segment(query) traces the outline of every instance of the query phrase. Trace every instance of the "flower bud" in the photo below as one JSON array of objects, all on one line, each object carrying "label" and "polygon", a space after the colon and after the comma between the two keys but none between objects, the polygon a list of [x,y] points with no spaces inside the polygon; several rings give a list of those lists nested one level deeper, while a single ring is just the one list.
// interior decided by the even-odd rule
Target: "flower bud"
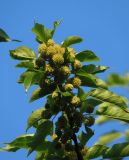
[{"label": "flower bud", "polygon": [[46,52],[47,47],[45,43],[41,43],[43,44],[40,44],[38,48],[38,52],[42,55],[44,55]]},{"label": "flower bud", "polygon": [[54,71],[54,69],[49,65],[51,64],[46,64],[45,69],[46,72],[49,73],[53,73]]},{"label": "flower bud", "polygon": [[63,66],[61,69],[61,70],[63,74],[63,75],[67,75],[71,73],[69,67],[67,66]]},{"label": "flower bud", "polygon": [[64,88],[66,91],[70,91],[74,88],[72,84],[69,83],[65,85]]},{"label": "flower bud", "polygon": [[73,79],[73,86],[77,88],[81,85],[81,81],[80,78],[76,77]]},{"label": "flower bud", "polygon": [[73,96],[72,101],[71,99],[71,104],[75,106],[78,106],[80,103],[80,98],[76,96]]},{"label": "flower bud", "polygon": [[47,46],[54,46],[55,42],[51,39],[50,38],[47,42]]},{"label": "flower bud", "polygon": [[77,70],[81,69],[82,65],[80,61],[79,60],[75,60],[73,65],[75,70]]},{"label": "flower bud", "polygon": [[64,63],[64,59],[62,55],[58,54],[55,54],[52,58],[53,62],[56,64],[63,64]]},{"label": "flower bud", "polygon": [[54,99],[58,97],[58,92],[56,91],[55,90],[52,94],[52,98],[54,98]]}]

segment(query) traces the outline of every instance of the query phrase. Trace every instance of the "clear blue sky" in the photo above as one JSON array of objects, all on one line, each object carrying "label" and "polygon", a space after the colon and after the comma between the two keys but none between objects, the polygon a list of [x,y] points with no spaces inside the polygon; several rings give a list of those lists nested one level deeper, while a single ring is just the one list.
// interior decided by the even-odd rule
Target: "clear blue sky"
[{"label": "clear blue sky", "polygon": [[[17,136],[25,133],[25,130],[27,122],[27,118],[32,111],[37,108],[43,106],[44,101],[40,100],[33,103],[34,104],[29,104],[28,101],[31,91],[26,95],[24,91],[23,86],[16,83],[19,75],[23,70],[15,69],[14,66],[16,62],[10,59],[8,49],[14,49],[20,45],[25,45],[32,48],[37,52],[37,44],[34,40],[34,36],[31,31],[33,24],[34,20],[40,23],[42,23],[49,27],[51,27],[54,20],[58,20],[63,18],[63,22],[58,29],[55,35],[55,41],[60,42],[65,38],[70,35],[79,35],[84,38],[84,42],[79,45],[74,46],[77,50],[90,49],[94,51],[101,59],[100,64],[112,67],[104,74],[103,78],[111,72],[115,72],[124,73],[129,71],[129,0],[24,0],[20,1],[16,0],[0,0],[0,27],[6,30],[11,37],[16,38],[22,40],[22,43],[0,43],[0,86],[1,91],[0,92],[1,105],[0,110],[0,119],[1,123],[0,128],[1,128],[0,135],[0,143],[4,142],[8,142]],[[23,160],[27,159],[25,151],[20,151],[15,153],[0,153],[0,160]],[[111,128],[114,129],[118,129],[117,125],[113,123],[99,129],[95,128],[97,135],[90,143],[94,143],[100,133],[107,131]],[[117,93],[129,97],[129,92],[121,89],[116,89]],[[34,160],[33,155],[28,158],[28,160]],[[119,130],[123,130],[122,126]]]}]

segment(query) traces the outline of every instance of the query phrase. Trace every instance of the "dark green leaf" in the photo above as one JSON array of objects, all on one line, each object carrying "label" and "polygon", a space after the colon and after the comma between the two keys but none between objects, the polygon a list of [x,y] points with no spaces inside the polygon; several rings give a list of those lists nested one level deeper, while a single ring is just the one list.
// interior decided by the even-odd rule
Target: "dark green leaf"
[{"label": "dark green leaf", "polygon": [[88,64],[90,65],[85,65],[82,67],[82,71],[83,70],[88,73],[93,74],[99,73],[103,72],[109,68],[110,67],[102,66],[97,66],[93,64]]},{"label": "dark green leaf", "polygon": [[45,88],[44,89],[38,88],[37,89],[33,91],[32,96],[31,94],[30,102],[32,102],[45,96],[51,92]]},{"label": "dark green leaf", "polygon": [[112,92],[101,88],[96,88],[98,89],[91,90],[89,93],[89,95],[99,100],[104,102],[108,102],[112,104],[116,105],[123,109],[127,109],[127,99],[123,98],[125,97],[119,96],[116,94]]},{"label": "dark green leaf", "polygon": [[10,50],[10,55],[13,59],[22,60],[31,60],[36,58],[36,55],[33,50],[27,47],[23,46],[22,47],[18,47],[18,48],[14,50]]},{"label": "dark green leaf", "polygon": [[90,98],[88,99],[87,99],[83,102],[82,103],[80,110],[82,113],[85,112],[87,112],[87,109],[90,107],[94,109],[95,107],[102,103],[101,101],[96,99]]},{"label": "dark green leaf", "polygon": [[107,133],[103,135],[101,135],[101,136],[97,142],[94,144],[98,144],[105,145],[121,137],[122,135],[120,132],[116,131],[112,131]]},{"label": "dark green leaf", "polygon": [[99,87],[107,89],[107,85],[106,82],[105,82],[94,75],[81,71],[80,71],[78,72],[77,73],[78,77],[81,79],[82,83],[81,85],[84,86],[93,87],[97,88],[95,87]]},{"label": "dark green leaf", "polygon": [[0,42],[8,42],[12,40],[10,38],[4,30],[0,28]]},{"label": "dark green leaf", "polygon": [[129,113],[128,113],[122,109],[112,104],[108,103],[102,103],[96,112],[97,115],[102,115],[112,119],[114,119],[122,121],[129,123]]},{"label": "dark green leaf", "polygon": [[83,39],[77,36],[71,36],[67,38],[62,42],[62,46],[64,47],[68,47],[74,44],[79,43],[83,41]]},{"label": "dark green leaf", "polygon": [[43,107],[39,109],[38,109],[33,112],[32,113],[29,117],[28,119],[28,123],[27,130],[34,125],[37,121],[41,119],[42,112],[46,109]]},{"label": "dark green leaf", "polygon": [[32,32],[36,35],[36,40],[37,38],[38,42],[45,42],[45,43],[49,40],[47,39],[51,39],[53,35],[52,34],[52,30],[45,28],[45,26],[41,24],[37,23],[34,24],[36,25],[32,28]]},{"label": "dark green leaf", "polygon": [[84,50],[86,51],[79,52],[76,56],[76,58],[82,62],[86,62],[99,61],[99,59],[93,52],[89,50]]},{"label": "dark green leaf", "polygon": [[124,142],[126,143],[121,143],[113,145],[112,148],[111,148],[107,150],[106,151],[104,154],[103,158],[115,158],[119,157],[117,158],[125,157],[129,156],[129,143],[128,143]]},{"label": "dark green leaf", "polygon": [[51,121],[47,120],[45,121],[38,126],[40,127],[38,127],[34,136],[34,138],[32,142],[30,144],[30,148],[31,148],[28,153],[29,156],[37,147],[38,147],[44,142],[47,135],[52,135],[53,133],[53,123]]}]

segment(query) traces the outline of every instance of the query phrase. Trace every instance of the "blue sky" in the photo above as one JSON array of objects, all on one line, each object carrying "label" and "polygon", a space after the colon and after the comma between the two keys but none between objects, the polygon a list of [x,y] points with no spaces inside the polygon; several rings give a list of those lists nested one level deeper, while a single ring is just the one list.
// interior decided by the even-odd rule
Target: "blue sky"
[{"label": "blue sky", "polygon": [[[16,38],[22,40],[22,43],[0,43],[0,61],[1,59],[0,68],[0,76],[1,74],[0,82],[0,86],[1,90],[0,95],[1,100],[0,115],[1,126],[0,137],[0,143],[10,141],[19,135],[24,134],[27,122],[27,118],[32,111],[37,108],[43,106],[44,102],[43,100],[36,101],[32,104],[27,103],[32,90],[27,94],[25,94],[23,86],[16,83],[18,77],[23,70],[15,69],[14,64],[15,66],[16,62],[10,59],[8,50],[14,49],[21,45],[25,45],[37,51],[37,44],[34,40],[34,36],[31,31],[32,26],[33,28],[34,21],[45,24],[48,27],[52,27],[53,20],[58,20],[63,18],[63,22],[57,30],[55,37],[55,42],[61,42],[65,38],[70,35],[78,35],[85,39],[83,43],[79,45],[75,45],[76,51],[87,49],[93,50],[101,59],[101,60],[98,64],[109,66],[111,68],[101,77],[104,78],[110,73],[113,72],[118,72],[122,74],[129,71],[129,65],[128,61],[129,57],[129,1],[127,0],[58,0],[24,0],[20,1],[16,0],[0,0],[0,28],[3,28],[12,38]],[[27,159],[25,151],[20,151],[16,153],[0,153],[0,160],[23,160]],[[96,127],[95,129],[97,133],[96,137],[91,140],[91,144],[96,140],[98,135],[109,130],[118,128],[115,123],[107,124],[107,127],[102,127],[98,130]],[[115,89],[120,95],[127,96],[129,99],[129,94],[126,90],[120,89]],[[28,158],[28,160],[34,160],[33,155]],[[118,129],[123,130],[124,126]]]}]

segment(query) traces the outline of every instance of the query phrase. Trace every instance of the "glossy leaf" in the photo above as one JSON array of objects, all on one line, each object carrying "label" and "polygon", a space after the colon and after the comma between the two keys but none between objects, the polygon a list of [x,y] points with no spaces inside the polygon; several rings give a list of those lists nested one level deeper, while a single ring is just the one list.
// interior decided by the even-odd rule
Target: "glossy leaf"
[{"label": "glossy leaf", "polygon": [[107,133],[103,135],[101,135],[101,136],[97,142],[94,144],[98,144],[105,145],[121,137],[122,135],[120,132],[116,131],[112,131]]},{"label": "glossy leaf", "polygon": [[10,55],[13,59],[22,60],[31,60],[36,58],[36,56],[33,50],[27,47],[23,46],[22,47],[18,47],[18,48],[14,50],[10,50]]},{"label": "glossy leaf", "polygon": [[97,77],[95,75],[91,74],[81,71],[79,72],[77,72],[77,76],[81,79],[82,83],[81,85],[84,86],[93,87],[97,88],[95,87],[100,87],[106,89],[107,89],[107,85],[106,82],[105,82]]},{"label": "glossy leaf", "polygon": [[68,47],[74,44],[79,43],[83,41],[83,39],[77,36],[71,36],[67,38],[62,42],[62,46],[64,47]]},{"label": "glossy leaf", "polygon": [[108,103],[104,103],[100,105],[100,106],[96,112],[97,115],[102,115],[112,119],[114,119],[126,122],[127,123],[129,123],[129,113],[128,113],[122,109],[112,104]]},{"label": "glossy leaf", "polygon": [[111,119],[105,116],[99,116],[95,121],[95,123],[100,125],[111,120]]},{"label": "glossy leaf", "polygon": [[89,94],[90,96],[95,98],[104,102],[108,102],[112,104],[116,105],[123,109],[126,109],[127,111],[127,99],[123,98],[125,97],[119,96],[116,94],[112,92],[101,88],[96,88],[98,89],[91,90]]},{"label": "glossy leaf", "polygon": [[93,64],[88,64],[90,65],[85,65],[82,67],[82,71],[83,70],[88,73],[92,74],[101,73],[107,70],[109,67],[103,66],[97,66]]},{"label": "glossy leaf", "polygon": [[45,28],[45,26],[41,24],[37,23],[36,22],[33,28],[32,27],[32,31],[36,36],[36,40],[37,38],[38,42],[43,42],[41,43],[45,42],[45,43],[49,40],[47,39],[51,39],[53,35],[52,34],[52,30]]},{"label": "glossy leaf", "polygon": [[32,113],[29,117],[28,119],[28,123],[27,130],[34,125],[37,121],[41,119],[42,112],[46,109],[43,107],[39,109],[38,109],[33,112]]},{"label": "glossy leaf", "polygon": [[79,52],[76,56],[76,58],[82,62],[86,62],[99,61],[99,58],[94,54],[95,53],[89,50],[84,50],[86,51]]},{"label": "glossy leaf", "polygon": [[14,152],[22,148],[27,149],[29,149],[29,143],[33,141],[33,138],[34,134],[25,134],[27,135],[23,135],[18,137],[10,143],[5,143],[8,145],[4,146],[6,147],[0,148],[0,151],[3,151]]}]

